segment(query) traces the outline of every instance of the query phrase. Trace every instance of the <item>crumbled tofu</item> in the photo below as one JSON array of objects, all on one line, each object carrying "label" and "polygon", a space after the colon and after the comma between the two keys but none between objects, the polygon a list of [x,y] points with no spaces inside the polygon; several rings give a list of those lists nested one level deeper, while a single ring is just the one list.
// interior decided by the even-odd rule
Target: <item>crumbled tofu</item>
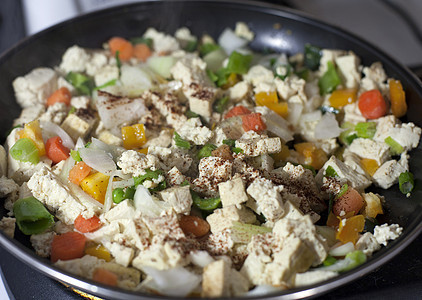
[{"label": "crumbled tofu", "polygon": [[247,292],[249,287],[249,283],[247,279],[241,274],[230,266],[224,259],[220,259],[213,262],[205,266],[203,273],[202,290],[201,297],[223,297],[240,296]]},{"label": "crumbled tofu", "polygon": [[331,166],[340,178],[348,181],[351,185],[351,186],[359,191],[362,191],[370,185],[371,181],[363,175],[357,172],[352,168],[341,161],[334,156],[331,156],[330,158],[319,171],[316,177],[316,182],[322,183],[323,177],[328,166]]},{"label": "crumbled tofu", "polygon": [[91,101],[89,97],[87,96],[79,96],[75,97],[72,97],[71,100],[71,106],[76,108],[77,109],[88,109]]},{"label": "crumbled tofu", "polygon": [[47,68],[36,68],[29,73],[22,77],[17,77],[13,82],[13,86],[17,102],[21,105],[22,108],[30,107],[38,104],[45,105],[47,99],[57,88],[57,76],[54,70]]},{"label": "crumbled tofu", "polygon": [[0,230],[5,234],[11,238],[15,237],[14,236],[15,229],[16,225],[16,219],[11,217],[3,217],[0,221]]},{"label": "crumbled tofu", "polygon": [[89,61],[85,64],[86,69],[86,73],[90,76],[95,76],[103,67],[109,63],[109,60],[105,53],[99,52],[95,52],[91,54]]},{"label": "crumbled tofu", "polygon": [[245,185],[240,177],[236,177],[232,179],[218,184],[219,193],[223,207],[233,205],[237,205],[246,202],[248,199],[247,195],[245,191]]},{"label": "crumbled tofu", "polygon": [[322,49],[321,52],[322,55],[321,56],[319,70],[320,73],[323,74],[327,71],[327,63],[330,61],[334,63],[337,58],[342,56],[346,55],[346,51],[342,50],[332,49]]},{"label": "crumbled tofu", "polygon": [[162,147],[168,147],[171,145],[173,138],[173,132],[168,129],[164,129],[159,132],[158,136],[154,137],[147,137],[147,141],[143,147],[149,147],[153,146]]},{"label": "crumbled tofu", "polygon": [[57,102],[52,105],[48,107],[46,111],[39,117],[39,120],[42,121],[51,122],[60,125],[66,117],[68,114],[69,109],[67,105],[65,103]]},{"label": "crumbled tofu", "polygon": [[102,244],[110,253],[115,259],[116,263],[117,263],[125,267],[128,267],[131,262],[134,258],[135,252],[133,248],[124,246],[116,242],[114,242],[104,241]]},{"label": "crumbled tofu", "polygon": [[235,29],[235,33],[236,35],[249,41],[252,41],[254,38],[254,34],[249,28],[247,24],[243,22],[237,22],[236,25]]},{"label": "crumbled tofu", "polygon": [[4,198],[5,197],[9,194],[14,193],[12,192],[18,191],[19,187],[19,185],[12,179],[7,178],[6,176],[2,176],[1,178],[0,176],[0,198]]},{"label": "crumbled tofu", "polygon": [[119,203],[112,208],[107,212],[103,214],[104,219],[108,221],[108,222],[117,221],[123,219],[133,219],[135,216],[135,208],[130,200],[126,200]]},{"label": "crumbled tofu", "polygon": [[394,160],[390,160],[382,164],[376,171],[372,177],[373,180],[376,185],[385,189],[387,189],[398,182],[398,179],[401,173],[405,172],[409,170],[408,158],[408,154],[405,152],[403,152],[399,161]]},{"label": "crumbled tofu", "polygon": [[96,86],[101,86],[112,80],[119,78],[119,69],[117,66],[113,65],[106,65],[97,71],[97,72],[94,77],[95,82]]},{"label": "crumbled tofu", "polygon": [[88,211],[86,207],[73,195],[71,193],[67,187],[61,183],[58,177],[45,167],[42,167],[39,171],[35,172],[28,182],[27,184],[34,196],[36,198],[44,204],[49,210],[53,212],[57,218],[67,224],[73,224],[75,219],[81,214],[86,218],[92,217],[93,213],[92,211]]},{"label": "crumbled tofu", "polygon": [[174,35],[175,37],[179,42],[181,47],[184,48],[188,45],[189,42],[196,41],[197,39],[191,32],[187,27],[182,27],[178,29],[177,29]]},{"label": "crumbled tofu", "polygon": [[187,172],[192,164],[193,160],[190,156],[185,150],[176,148],[169,148],[154,146],[150,146],[148,149],[148,155],[153,155],[159,159],[159,164],[161,168],[167,171],[174,167],[175,167],[183,173]]},{"label": "crumbled tofu", "polygon": [[368,232],[366,232],[360,237],[356,243],[356,247],[355,245],[356,250],[361,250],[365,255],[369,257],[370,256],[376,251],[380,250],[381,247],[380,244],[372,233]]},{"label": "crumbled tofu", "polygon": [[414,123],[410,122],[410,123],[397,124],[392,128],[389,129],[388,133],[391,138],[398,143],[403,147],[406,152],[418,146],[421,134],[421,128],[417,127]]},{"label": "crumbled tofu", "polygon": [[1,144],[0,147],[0,176],[6,176],[7,174],[7,154],[5,149]]},{"label": "crumbled tofu", "polygon": [[46,109],[44,105],[40,104],[36,104],[25,108],[21,111],[19,118],[14,120],[13,125],[13,126],[22,125],[30,122],[38,118],[44,113]]},{"label": "crumbled tofu", "polygon": [[343,82],[346,88],[357,88],[359,83],[361,79],[361,73],[359,69],[360,61],[359,57],[352,52],[349,53],[349,54],[337,57],[335,60],[336,65]]},{"label": "crumbled tofu", "polygon": [[381,224],[383,225],[379,225],[375,226],[374,231],[374,236],[378,243],[387,246],[387,245],[389,241],[397,239],[401,234],[403,230],[404,229],[397,224],[389,224],[391,225],[385,224]]},{"label": "crumbled tofu", "polygon": [[141,278],[141,273],[140,271],[133,268],[130,268],[122,266],[122,265],[111,262],[106,262],[102,264],[99,267],[107,270],[117,275],[118,279],[117,285],[120,287],[128,289],[133,289],[137,288],[140,282]]},{"label": "crumbled tofu", "polygon": [[177,167],[174,167],[168,171],[166,176],[171,186],[172,185],[179,185],[183,183],[186,179],[186,177],[179,171]]},{"label": "crumbled tofu", "polygon": [[283,186],[275,186],[270,180],[263,178],[257,178],[251,183],[247,189],[247,193],[255,199],[257,207],[256,206],[255,212],[258,214],[262,213],[268,220],[273,221],[280,219],[284,213],[283,202],[280,193],[283,189]]},{"label": "crumbled tofu", "polygon": [[189,214],[193,202],[192,199],[189,186],[179,186],[175,187],[172,187],[160,192],[160,194],[164,201],[170,204],[176,213],[185,214]]},{"label": "crumbled tofu", "polygon": [[374,136],[373,135],[373,140],[377,141],[378,142],[384,142],[386,138],[390,135],[389,130],[397,125],[395,124],[399,124],[401,122],[393,115],[386,115],[388,116],[381,117],[375,120],[377,124],[376,127],[376,132]]},{"label": "crumbled tofu", "polygon": [[42,257],[49,257],[51,253],[51,244],[56,233],[49,231],[51,232],[47,232],[39,234],[35,234],[31,235],[30,240],[31,244],[35,251],[37,255],[41,256]]},{"label": "crumbled tofu", "polygon": [[339,274],[336,272],[324,270],[316,270],[314,271],[308,271],[304,273],[300,273],[296,274],[294,282],[294,286],[296,287],[300,287],[315,284],[332,278],[337,276]]},{"label": "crumbled tofu", "polygon": [[235,141],[235,146],[243,150],[243,153],[247,156],[257,156],[262,154],[273,153],[277,153],[281,151],[281,139],[278,137],[271,138],[264,136],[259,136],[250,138],[245,134],[239,139]]},{"label": "crumbled tofu", "polygon": [[235,101],[233,102],[238,102],[247,98],[251,91],[251,89],[249,83],[245,81],[240,81],[233,86],[228,89],[228,93],[230,100]]},{"label": "crumbled tofu", "polygon": [[81,258],[68,260],[58,260],[54,265],[77,276],[92,278],[93,273],[95,269],[101,266],[105,263],[105,261],[94,256],[86,255]]},{"label": "crumbled tofu", "polygon": [[73,46],[67,49],[62,58],[62,61],[59,67],[62,71],[66,74],[70,72],[84,72],[86,68],[86,66],[90,58],[90,57],[86,50],[76,45]]},{"label": "crumbled tofu", "polygon": [[295,76],[290,76],[283,80],[277,78],[274,80],[278,94],[281,98],[291,103],[298,103],[304,105],[308,102],[305,90],[306,82],[304,79],[299,78]]},{"label": "crumbled tofu", "polygon": [[152,171],[156,170],[160,168],[160,163],[157,157],[153,155],[149,154],[146,155],[133,150],[128,150],[123,152],[118,161],[117,164],[121,169],[124,174],[133,174],[133,176],[140,176],[145,174],[145,169],[151,169]]},{"label": "crumbled tofu", "polygon": [[260,83],[264,82],[266,83],[270,83],[274,81],[274,76],[273,71],[270,70],[260,65],[255,65],[250,68],[247,74],[244,75],[243,78],[245,81],[250,83],[254,86],[256,86]]},{"label": "crumbled tofu", "polygon": [[211,157],[205,157],[200,160],[198,168],[199,170],[199,177],[206,177],[215,180],[219,182],[227,181],[231,177],[232,173],[232,163],[219,157],[209,156]]},{"label": "crumbled tofu", "polygon": [[66,118],[61,125],[62,129],[66,131],[75,142],[79,137],[84,138],[87,136],[92,129],[95,123],[95,118],[90,114],[88,110],[79,109],[74,113],[68,114]]},{"label": "crumbled tofu", "polygon": [[176,38],[173,37],[162,32],[160,32],[153,28],[148,28],[144,34],[145,39],[146,38],[151,38],[153,41],[153,48],[155,52],[160,53],[170,53],[174,51],[176,51],[180,49],[179,44]]},{"label": "crumbled tofu", "polygon": [[215,209],[213,213],[207,216],[206,220],[210,225],[211,229],[210,229],[212,233],[216,233],[224,230],[231,227],[233,222],[239,222],[248,224],[252,224],[257,220],[253,212],[249,209],[243,206],[240,207],[242,208],[238,208],[234,205],[230,205],[232,206],[227,206],[219,209]]},{"label": "crumbled tofu", "polygon": [[370,139],[360,138],[356,138],[348,148],[350,152],[354,153],[362,158],[375,159],[379,165],[383,164],[390,156],[390,151],[389,147],[385,143],[381,143],[374,141]]},{"label": "crumbled tofu", "polygon": [[349,104],[348,104],[343,107],[345,115],[344,116],[344,120],[345,122],[349,122],[355,124],[356,124],[360,122],[366,122],[366,118],[362,115],[358,106],[358,102],[353,103]]},{"label": "crumbled tofu", "polygon": [[186,121],[183,126],[178,129],[178,134],[184,139],[192,142],[196,145],[204,145],[212,138],[213,134],[213,132],[205,126],[202,126],[202,124],[200,120],[200,118],[191,118]]}]

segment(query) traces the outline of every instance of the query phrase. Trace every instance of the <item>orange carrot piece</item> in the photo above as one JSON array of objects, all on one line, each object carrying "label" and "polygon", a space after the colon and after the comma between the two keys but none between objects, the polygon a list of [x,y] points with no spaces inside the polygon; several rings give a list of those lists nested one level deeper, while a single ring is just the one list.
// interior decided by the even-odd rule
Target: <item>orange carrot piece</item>
[{"label": "orange carrot piece", "polygon": [[133,55],[134,49],[132,44],[127,40],[123,38],[119,37],[113,37],[108,42],[110,50],[113,56],[115,55],[118,50],[119,52],[119,56],[120,60],[125,61],[129,60]]},{"label": "orange carrot piece", "polygon": [[143,44],[142,43],[134,46],[133,55],[138,59],[144,62],[148,59],[147,58],[151,56],[152,54],[152,52],[150,48],[145,44]]},{"label": "orange carrot piece", "polygon": [[62,144],[62,140],[58,135],[47,140],[46,144],[45,145],[47,157],[53,161],[53,163],[57,163],[68,158],[70,150]]},{"label": "orange carrot piece", "polygon": [[70,170],[68,178],[71,182],[77,185],[79,185],[84,178],[89,175],[92,169],[92,168],[82,161],[80,161]]},{"label": "orange carrot piece", "polygon": [[116,274],[106,269],[102,268],[96,268],[93,274],[93,280],[97,281],[97,282],[112,286],[117,286],[118,278]]},{"label": "orange carrot piece", "polygon": [[245,132],[252,130],[258,133],[262,132],[263,131],[267,128],[266,125],[263,121],[260,113],[253,113],[246,115],[242,115],[242,126]]},{"label": "orange carrot piece", "polygon": [[244,115],[251,114],[251,111],[245,107],[241,105],[238,105],[229,110],[224,117],[224,119],[230,118],[231,117]]},{"label": "orange carrot piece", "polygon": [[365,203],[361,195],[354,189],[350,187],[349,187],[347,191],[340,197],[337,199],[333,205],[333,212],[336,216],[340,216],[342,211],[346,213],[350,213],[351,211],[355,215],[361,210]]},{"label": "orange carrot piece", "polygon": [[194,237],[201,237],[205,235],[209,232],[210,228],[210,225],[206,221],[201,218],[197,216],[186,215],[182,215],[181,219],[179,221],[179,225],[186,235],[187,234],[191,233],[192,234],[196,236]]},{"label": "orange carrot piece", "polygon": [[84,250],[86,241],[86,237],[80,233],[71,231],[72,232],[67,232],[63,234],[54,236],[51,246],[51,255],[50,257],[52,262],[55,262],[59,260],[69,260],[73,259],[80,258],[84,255]]},{"label": "orange carrot piece", "polygon": [[100,219],[96,216],[95,215],[89,219],[85,219],[82,215],[80,215],[75,219],[74,224],[74,228],[80,232],[84,233],[93,232],[99,229],[102,225]]},{"label": "orange carrot piece", "polygon": [[358,105],[359,109],[364,117],[368,119],[375,119],[379,118],[383,116],[387,113],[387,104],[379,90],[373,89],[375,90],[370,90],[365,92],[360,95]]},{"label": "orange carrot piece", "polygon": [[64,103],[69,106],[71,101],[71,94],[69,90],[65,87],[61,87],[51,94],[47,100],[47,104],[45,105],[49,106],[53,105],[56,103]]}]

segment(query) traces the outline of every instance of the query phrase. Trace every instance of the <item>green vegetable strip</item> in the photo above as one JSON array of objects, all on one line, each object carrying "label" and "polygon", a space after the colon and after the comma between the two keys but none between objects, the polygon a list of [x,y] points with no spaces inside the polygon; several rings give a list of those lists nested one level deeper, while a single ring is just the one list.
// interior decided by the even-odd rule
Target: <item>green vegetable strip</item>
[{"label": "green vegetable strip", "polygon": [[219,197],[213,198],[204,199],[199,196],[196,192],[191,190],[191,194],[193,202],[193,205],[203,211],[212,211],[217,208],[221,207],[221,200]]},{"label": "green vegetable strip", "polygon": [[187,141],[181,138],[181,136],[176,132],[174,132],[174,134],[173,138],[175,142],[175,145],[180,148],[185,149],[190,149],[191,147],[190,143]]},{"label": "green vegetable strip", "polygon": [[229,102],[229,97],[226,96],[226,97],[221,98],[217,100],[214,102],[213,107],[214,111],[218,112],[219,113],[223,113],[227,106]]},{"label": "green vegetable strip", "polygon": [[202,44],[199,48],[200,55],[203,57],[203,56],[207,55],[207,54],[217,50],[220,49],[220,46],[216,44],[210,43],[204,43],[206,44]]},{"label": "green vegetable strip", "polygon": [[230,56],[228,62],[227,67],[228,73],[244,74],[248,72],[252,59],[252,55],[244,55],[234,51]]},{"label": "green vegetable strip", "polygon": [[120,52],[121,51],[116,51],[115,55],[116,63],[116,64],[118,68],[119,79],[121,76],[121,65],[122,67],[121,61],[119,56]]},{"label": "green vegetable strip", "polygon": [[135,38],[130,39],[130,42],[135,45],[138,44],[145,44],[150,48],[152,49],[153,45],[153,40],[150,38],[139,37],[135,37]]},{"label": "green vegetable strip", "polygon": [[147,172],[143,175],[135,177],[133,177],[135,187],[147,180],[158,179],[160,175],[163,175],[163,171],[161,170],[157,170],[153,171],[149,169],[146,169],[145,172]]},{"label": "green vegetable strip", "polygon": [[320,64],[320,60],[322,56],[321,49],[315,46],[313,46],[309,44],[305,44],[304,55],[304,63],[306,67],[313,71],[317,70]]},{"label": "green vegetable strip", "polygon": [[337,259],[330,255],[328,255],[324,261],[323,264],[325,266],[329,266],[334,264],[337,260]]},{"label": "green vegetable strip", "polygon": [[206,144],[200,149],[197,155],[197,156],[199,160],[205,157],[207,157],[211,156],[212,151],[218,148],[215,145],[211,144]]},{"label": "green vegetable strip", "polygon": [[193,52],[197,49],[198,43],[198,41],[196,40],[190,40],[185,47],[184,50],[188,52]]},{"label": "green vegetable strip", "polygon": [[22,138],[17,140],[15,144],[11,147],[10,151],[10,155],[16,160],[18,160],[24,162],[29,162],[33,164],[37,164],[39,161],[39,151],[35,144],[31,139],[27,138]]},{"label": "green vegetable strip", "polygon": [[69,72],[66,77],[66,80],[72,84],[80,94],[91,95],[92,92],[95,86],[95,83],[93,79],[81,73],[73,72]]},{"label": "green vegetable strip", "polygon": [[112,79],[114,80],[111,80],[107,82],[100,86],[94,88],[94,90],[100,90],[105,88],[109,86],[113,86],[116,85],[117,81],[117,79]]},{"label": "green vegetable strip", "polygon": [[347,271],[357,267],[358,266],[366,262],[367,258],[365,254],[361,251],[360,250],[356,250],[356,251],[351,252],[346,255],[345,259],[350,261],[350,264],[345,268],[341,271]]},{"label": "green vegetable strip", "polygon": [[82,157],[81,159],[79,152],[76,150],[71,150],[70,155],[71,153],[71,156],[74,160],[78,162],[83,160],[82,159]]},{"label": "green vegetable strip", "polygon": [[384,140],[387,145],[389,145],[390,149],[391,156],[392,155],[397,155],[401,154],[404,150],[404,148],[397,142],[392,138],[390,136],[386,138]]},{"label": "green vegetable strip", "polygon": [[231,139],[225,139],[224,141],[223,139],[223,144],[225,144],[231,147],[231,148],[234,147],[235,147],[235,140]]},{"label": "green vegetable strip", "polygon": [[240,222],[234,221],[233,223],[232,221],[232,226],[230,229],[230,234],[232,238],[235,243],[245,243],[245,244],[249,243],[253,235],[262,234],[268,233],[272,231],[272,229],[267,227],[254,225],[250,224],[245,224]]},{"label": "green vegetable strip", "polygon": [[399,187],[400,191],[404,194],[408,194],[409,193],[413,190],[414,186],[414,181],[413,174],[409,172],[404,172],[399,175]]},{"label": "green vegetable strip", "polygon": [[344,195],[347,191],[349,187],[348,188],[348,184],[346,184],[342,185],[342,186],[339,193],[336,195],[336,199],[338,199]]},{"label": "green vegetable strip", "polygon": [[335,69],[335,67],[332,61],[328,61],[327,64],[327,70],[318,81],[318,85],[320,90],[320,94],[323,95],[333,92],[338,85],[341,84],[341,80]]},{"label": "green vegetable strip", "polygon": [[356,124],[355,129],[357,136],[361,138],[373,138],[376,132],[376,123],[374,122],[360,122]]},{"label": "green vegetable strip", "polygon": [[325,171],[325,176],[328,177],[338,177],[338,176],[337,172],[332,168],[334,167],[328,166]]},{"label": "green vegetable strip", "polygon": [[54,224],[54,217],[48,211],[40,201],[35,198],[31,196],[31,197],[20,199],[15,202],[13,206],[13,210],[16,220],[17,224],[19,228],[25,235],[38,234],[42,233]]}]

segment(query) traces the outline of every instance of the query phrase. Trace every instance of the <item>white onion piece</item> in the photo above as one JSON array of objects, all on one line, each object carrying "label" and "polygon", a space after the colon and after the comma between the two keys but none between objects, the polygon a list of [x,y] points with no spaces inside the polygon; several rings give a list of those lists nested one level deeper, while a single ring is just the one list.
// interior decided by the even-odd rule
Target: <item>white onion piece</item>
[{"label": "white onion piece", "polygon": [[291,125],[296,126],[298,124],[303,111],[303,105],[299,103],[288,103],[288,109],[289,113],[287,119]]},{"label": "white onion piece", "polygon": [[119,148],[122,148],[117,146],[107,144],[98,139],[93,137],[91,140],[91,143],[89,147],[87,148],[94,149],[100,149],[112,155],[114,161],[115,159],[115,162],[120,154]]},{"label": "white onion piece", "polygon": [[128,179],[132,178],[131,174],[124,174],[122,170],[116,170],[114,174],[116,178],[117,177],[118,177],[125,180]]},{"label": "white onion piece", "polygon": [[107,187],[105,196],[104,207],[104,211],[107,212],[110,210],[113,203],[112,195],[113,185],[114,174],[112,174],[109,178],[108,186]]},{"label": "white onion piece", "polygon": [[329,251],[329,254],[332,256],[337,257],[341,257],[346,255],[349,253],[354,251],[355,249],[354,245],[352,242],[348,242],[348,243],[338,246],[336,245],[332,247]]},{"label": "white onion piece", "polygon": [[165,270],[160,270],[150,267],[146,266],[142,268],[142,271],[152,278],[153,280],[146,283],[146,286],[155,290],[161,294],[169,296],[175,296],[184,297],[191,293],[195,288],[197,288],[201,281],[201,276],[189,271],[182,267],[178,267]]},{"label": "white onion piece", "polygon": [[230,28],[226,28],[221,34],[218,39],[218,44],[229,54],[230,54],[235,50],[245,47],[248,43],[248,41],[236,35],[234,31]]},{"label": "white onion piece", "polygon": [[69,156],[65,161],[59,176],[64,182],[67,182],[68,180],[70,170],[72,169],[75,164],[75,160],[71,157],[73,156]]},{"label": "white onion piece", "polygon": [[80,148],[84,148],[86,143],[85,142],[81,137],[78,137],[77,141],[75,145],[75,150],[79,149]]},{"label": "white onion piece", "polygon": [[273,133],[278,136],[286,142],[293,140],[293,136],[291,132],[288,127],[288,122],[278,114],[264,106],[259,106],[255,108],[255,112],[259,112],[261,113],[265,123],[267,126],[267,130]]},{"label": "white onion piece", "polygon": [[257,285],[257,286],[245,294],[247,296],[253,296],[257,297],[266,295],[277,292],[278,292],[284,289],[281,287],[277,287],[270,285]]},{"label": "white onion piece", "polygon": [[78,151],[82,159],[87,165],[100,172],[106,175],[110,176],[117,170],[116,165],[112,158],[111,154],[107,153],[104,150],[98,149],[82,148],[78,150]]},{"label": "white onion piece", "polygon": [[300,117],[300,122],[310,122],[319,121],[322,117],[322,112],[319,110],[314,111],[309,113],[302,114],[301,119]]},{"label": "white onion piece", "polygon": [[119,181],[114,181],[113,184],[113,188],[124,188],[129,187],[134,185],[134,179],[132,178],[128,179]]},{"label": "white onion piece", "polygon": [[190,259],[193,264],[199,267],[203,267],[202,268],[215,261],[213,257],[206,251],[202,251],[199,250],[195,251],[191,251],[189,254]]},{"label": "white onion piece", "polygon": [[320,140],[325,139],[335,138],[339,136],[342,131],[336,119],[335,114],[326,112],[316,126],[314,134],[315,138]]},{"label": "white onion piece", "polygon": [[103,204],[93,198],[88,194],[82,190],[79,186],[71,182],[68,182],[67,185],[72,194],[79,200],[81,204],[88,208],[89,211],[100,212],[103,208]]},{"label": "white onion piece", "polygon": [[53,134],[52,136],[59,136],[61,139],[64,146],[70,149],[74,149],[75,145],[71,137],[67,134],[65,130],[64,130],[59,126],[58,125],[51,122],[45,121],[40,121],[40,125],[42,129],[48,133]]},{"label": "white onion piece", "polygon": [[162,212],[166,211],[169,207],[165,202],[161,201],[154,200],[147,188],[140,184],[137,186],[136,191],[134,197],[134,205],[136,210],[147,216],[152,217],[159,217]]}]

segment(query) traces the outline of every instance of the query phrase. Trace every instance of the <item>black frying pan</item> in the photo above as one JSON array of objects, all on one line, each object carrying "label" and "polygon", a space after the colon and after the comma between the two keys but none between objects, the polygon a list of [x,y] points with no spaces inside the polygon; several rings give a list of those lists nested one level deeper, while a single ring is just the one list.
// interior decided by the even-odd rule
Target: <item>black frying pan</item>
[{"label": "black frying pan", "polygon": [[[0,130],[3,140],[13,121],[19,114],[21,108],[15,103],[12,85],[13,79],[28,72],[36,67],[57,65],[66,49],[75,44],[85,47],[100,48],[103,42],[116,35],[127,37],[140,36],[149,26],[170,33],[182,26],[188,26],[195,35],[199,36],[206,32],[216,38],[226,26],[233,28],[237,21],[245,21],[255,33],[257,38],[251,43],[252,50],[268,50],[293,54],[303,51],[306,42],[325,48],[336,48],[354,51],[362,60],[362,64],[369,65],[376,61],[382,62],[388,76],[400,79],[406,91],[408,106],[408,114],[404,118],[405,122],[411,121],[422,126],[422,84],[411,72],[381,51],[352,35],[299,13],[268,4],[256,2],[234,1],[227,2],[215,1],[181,1],[169,0],[146,2],[109,9],[80,17],[55,26],[25,40],[0,57],[0,105],[4,108],[0,110]],[[378,252],[363,265],[328,281],[308,287],[281,292],[267,297],[298,298],[319,295],[366,275],[395,256],[417,237],[422,229],[422,192],[418,185],[410,198],[404,197],[395,186],[388,191],[373,189],[387,197],[386,212],[381,221],[400,224],[404,229],[402,236]],[[0,244],[28,265],[49,276],[64,282],[84,291],[101,297],[121,299],[161,298],[153,295],[142,295],[120,289],[108,287],[70,274],[52,266],[48,260],[36,256],[31,249],[28,239],[18,233],[13,240],[0,233]],[[422,167],[421,145],[411,153],[410,167],[418,183],[422,177]],[[5,210],[0,207],[0,211],[4,216]]]}]

